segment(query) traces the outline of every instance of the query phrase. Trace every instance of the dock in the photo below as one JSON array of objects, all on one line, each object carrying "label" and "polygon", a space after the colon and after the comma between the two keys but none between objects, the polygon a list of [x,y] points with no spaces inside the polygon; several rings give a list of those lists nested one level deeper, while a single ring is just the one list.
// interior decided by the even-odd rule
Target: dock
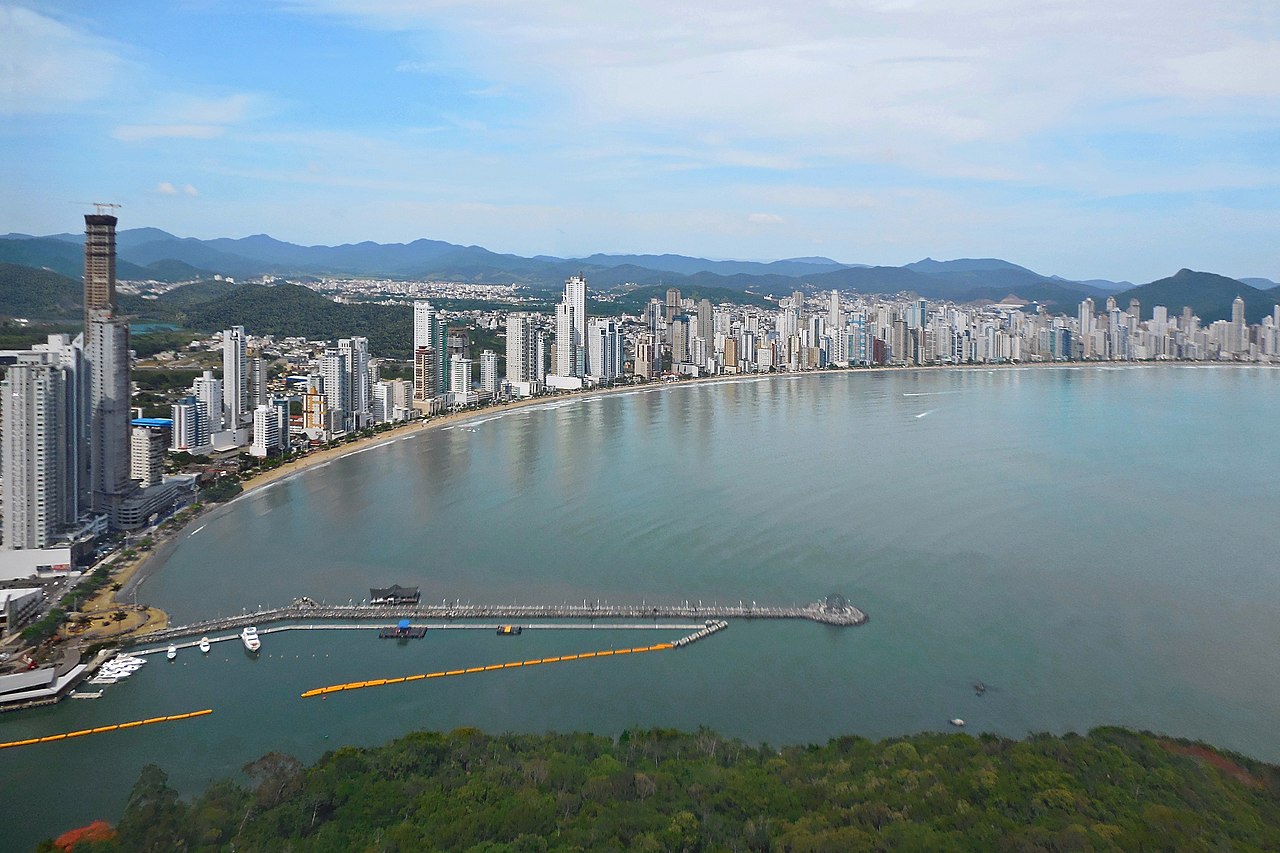
[{"label": "dock", "polygon": [[[869,621],[865,612],[847,603],[842,596],[833,594],[823,601],[801,606],[763,606],[741,603],[734,605],[691,603],[649,605],[596,603],[547,605],[501,604],[328,605],[303,597],[286,606],[167,628],[136,637],[135,644],[152,644],[254,626],[284,622],[307,623],[295,627],[329,627],[318,623],[345,622],[351,627],[394,627],[400,620],[409,619],[416,623],[431,622],[431,630],[463,627],[467,620],[491,620],[531,628],[529,620],[572,620],[576,622],[596,622],[602,620],[624,620],[625,624],[611,624],[599,626],[617,629],[653,627],[658,620],[696,621],[701,628],[708,622],[732,620],[804,620],[837,627],[859,626]],[[496,624],[475,625],[492,631]]]}]

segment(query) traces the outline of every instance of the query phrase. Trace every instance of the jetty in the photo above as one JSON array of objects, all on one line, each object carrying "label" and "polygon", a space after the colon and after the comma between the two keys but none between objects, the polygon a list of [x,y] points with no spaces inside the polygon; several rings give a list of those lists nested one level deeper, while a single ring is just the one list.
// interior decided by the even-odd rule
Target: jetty
[{"label": "jetty", "polygon": [[163,629],[134,637],[134,644],[150,644],[277,622],[321,623],[325,622],[382,623],[376,627],[393,627],[401,620],[450,622],[458,620],[498,620],[510,624],[531,620],[624,620],[630,624],[607,626],[615,628],[640,627],[658,620],[707,621],[744,620],[805,620],[830,626],[847,627],[861,625],[868,621],[867,613],[849,604],[841,595],[833,594],[824,600],[801,606],[760,606],[754,603],[712,604],[684,602],[676,604],[616,604],[588,601],[583,604],[468,604],[456,603],[398,605],[394,604],[327,605],[308,598],[297,598],[289,605]]}]

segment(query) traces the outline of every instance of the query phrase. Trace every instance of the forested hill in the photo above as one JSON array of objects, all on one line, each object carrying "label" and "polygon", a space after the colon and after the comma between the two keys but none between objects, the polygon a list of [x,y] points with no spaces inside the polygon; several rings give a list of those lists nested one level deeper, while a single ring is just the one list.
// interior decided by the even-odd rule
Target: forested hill
[{"label": "forested hill", "polygon": [[667,730],[624,733],[617,741],[588,735],[485,735],[475,730],[412,734],[378,749],[338,749],[305,770],[295,759],[273,753],[246,766],[248,785],[219,782],[187,804],[179,799],[158,767],[147,767],[134,788],[116,837],[93,850],[382,851],[467,850],[793,850],[1004,850],[1280,850],[1280,769],[1197,745],[1107,727],[1083,736],[1033,736],[1023,741],[955,734],[924,734],[876,743],[847,736],[820,747],[772,748],[723,739],[708,730],[688,735]]}]

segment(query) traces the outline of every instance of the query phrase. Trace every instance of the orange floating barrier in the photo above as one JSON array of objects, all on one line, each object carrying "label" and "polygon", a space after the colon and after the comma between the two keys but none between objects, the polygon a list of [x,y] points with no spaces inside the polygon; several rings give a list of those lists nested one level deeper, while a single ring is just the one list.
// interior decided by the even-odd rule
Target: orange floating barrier
[{"label": "orange floating barrier", "polygon": [[115,724],[34,738],[30,738],[10,742],[0,743],[0,749],[46,743],[135,727],[152,723],[169,722],[212,714],[212,708],[203,710],[177,715],[151,718],[147,720],[131,721],[125,723]]},{"label": "orange floating barrier", "polygon": [[494,671],[498,670],[604,657],[668,650],[675,648],[675,644],[663,642],[648,646],[614,650],[603,650],[521,661],[511,662],[385,679],[377,679],[309,690],[301,694],[301,698],[309,698],[331,692],[402,683],[412,681]]}]

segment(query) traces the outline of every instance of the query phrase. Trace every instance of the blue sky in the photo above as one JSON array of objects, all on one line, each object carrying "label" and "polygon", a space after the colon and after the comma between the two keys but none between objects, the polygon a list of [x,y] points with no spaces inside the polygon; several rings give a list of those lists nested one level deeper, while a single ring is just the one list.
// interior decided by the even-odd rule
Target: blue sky
[{"label": "blue sky", "polygon": [[1270,0],[1224,0],[1214,4],[1137,0],[834,0],[818,3],[533,0],[140,1],[120,4],[38,3],[0,7],[0,233],[78,231],[84,201],[119,201],[122,227],[155,226],[183,236],[212,237],[264,233],[298,243],[393,242],[426,237],[517,253],[667,252],[753,259],[823,255],[847,262],[899,264],[922,258],[1000,256],[1048,274],[1148,281],[1185,267],[1280,279],[1280,5]]}]

